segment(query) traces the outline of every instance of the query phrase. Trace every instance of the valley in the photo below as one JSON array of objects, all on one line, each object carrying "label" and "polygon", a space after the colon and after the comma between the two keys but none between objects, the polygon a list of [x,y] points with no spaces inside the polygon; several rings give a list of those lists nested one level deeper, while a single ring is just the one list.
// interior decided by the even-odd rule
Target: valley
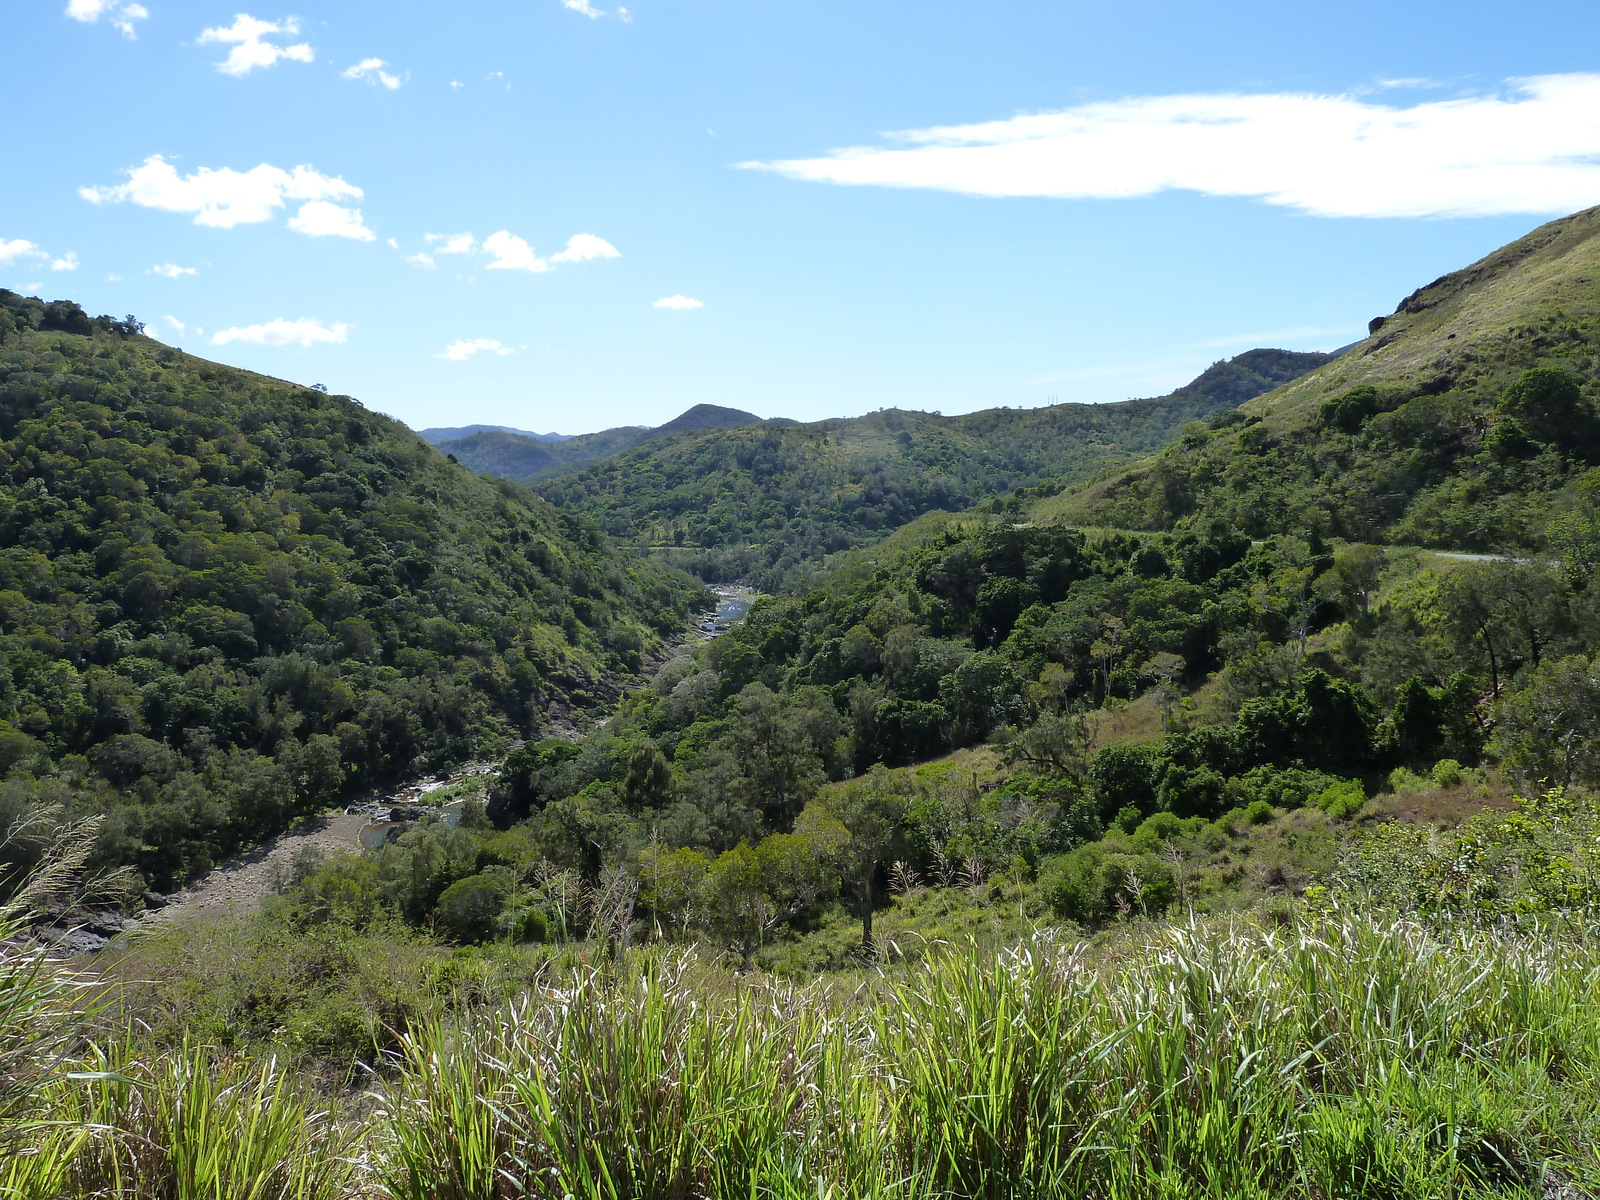
[{"label": "valley", "polygon": [[[703,404],[666,423],[554,438],[484,425],[412,431],[352,399],[208,362],[69,304],[0,291],[0,1123],[0,1195],[451,1198],[668,1196],[1539,1197],[1600,1194],[1594,921],[1600,897],[1600,295],[1590,284],[1600,210],[1585,210],[1422,288],[1337,355],[1252,349],[1161,398],[957,415],[893,411],[801,424]],[[40,940],[39,913],[97,913],[95,943]],[[186,1162],[213,1183],[175,1191]]]}]

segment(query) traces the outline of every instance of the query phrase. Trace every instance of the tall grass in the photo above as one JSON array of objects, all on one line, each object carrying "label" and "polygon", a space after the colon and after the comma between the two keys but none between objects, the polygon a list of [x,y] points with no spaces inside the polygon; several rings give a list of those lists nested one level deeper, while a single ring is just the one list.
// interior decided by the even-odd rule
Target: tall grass
[{"label": "tall grass", "polygon": [[31,1154],[0,1162],[0,1194],[163,1198],[485,1200],[527,1196],[587,1200],[1082,1197],[1086,1200],[1572,1197],[1600,1196],[1600,949],[1580,927],[1503,937],[1333,912],[1281,930],[1242,925],[1147,927],[1096,950],[1041,940],[1001,956],[963,949],[850,989],[782,987],[727,977],[686,957],[638,951],[527,996],[490,1018],[437,1021],[412,1031],[360,1127],[321,1111],[281,1071],[188,1046],[160,1060],[138,1060],[131,1045],[89,1054],[73,1079],[57,1073],[35,1090],[54,1121],[35,1124]]},{"label": "tall grass", "polygon": [[1045,942],[997,958],[959,951],[895,980],[846,996],[769,988],[708,989],[681,961],[644,959],[512,1008],[495,1028],[428,1027],[410,1042],[408,1066],[390,1096],[390,1143],[381,1156],[383,1186],[398,1198],[874,1196],[981,1197],[1428,1197],[1600,1195],[1594,1136],[1600,1132],[1600,952],[1582,935],[1508,941],[1335,915],[1290,932],[1192,927],[1154,931],[1101,960]]}]

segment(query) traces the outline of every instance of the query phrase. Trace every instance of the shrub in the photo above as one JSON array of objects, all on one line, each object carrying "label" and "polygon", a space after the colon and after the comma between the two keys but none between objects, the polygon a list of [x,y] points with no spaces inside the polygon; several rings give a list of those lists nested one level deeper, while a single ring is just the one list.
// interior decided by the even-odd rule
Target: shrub
[{"label": "shrub", "polygon": [[1245,808],[1244,815],[1247,822],[1252,825],[1260,825],[1271,821],[1277,812],[1266,800],[1258,799],[1253,801]]},{"label": "shrub", "polygon": [[1367,798],[1364,788],[1358,780],[1346,780],[1327,787],[1314,798],[1313,804],[1334,819],[1345,819],[1353,815],[1365,804]]},{"label": "shrub", "polygon": [[459,880],[449,886],[440,897],[432,913],[435,924],[444,935],[457,942],[470,943],[491,940],[497,932],[497,920],[512,890],[508,874],[503,871],[491,870]]}]

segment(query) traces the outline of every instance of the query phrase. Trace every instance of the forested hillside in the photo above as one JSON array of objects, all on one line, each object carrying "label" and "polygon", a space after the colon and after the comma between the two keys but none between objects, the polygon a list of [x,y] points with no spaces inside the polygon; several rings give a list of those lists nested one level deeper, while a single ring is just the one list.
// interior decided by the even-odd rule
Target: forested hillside
[{"label": "forested hillside", "polygon": [[88,318],[75,306],[0,293],[0,765],[10,773],[0,792],[0,824],[51,800],[79,813],[107,812],[97,861],[134,863],[151,882],[166,887],[355,788],[479,753],[542,727],[549,708],[601,699],[609,678],[641,669],[647,654],[676,632],[702,595],[691,581],[614,550],[593,526],[520,490],[449,463],[403,427],[353,401],[197,359],[139,336],[131,323]]},{"label": "forested hillside", "polygon": [[931,509],[961,510],[1015,488],[1051,481],[1051,491],[1164,445],[1187,421],[1212,417],[1328,361],[1329,355],[1256,349],[1216,365],[1166,397],[1100,405],[1068,404],[1036,409],[993,409],[958,417],[895,410],[805,425],[738,428],[647,444],[541,483],[539,491],[562,508],[590,515],[610,533],[713,581],[743,577],[772,589],[817,566],[826,554],[869,543]]},{"label": "forested hillside", "polygon": [[1377,319],[1370,337],[1332,363],[1184,437],[1153,460],[1076,496],[1037,504],[1035,514],[1140,528],[1172,528],[1196,516],[1224,519],[1253,534],[1319,529],[1324,535],[1471,550],[1552,547],[1573,559],[1592,557],[1600,520],[1595,504],[1600,437],[1594,402],[1600,394],[1600,208],[1549,223],[1463,270],[1447,275],[1405,298],[1392,316]]},{"label": "forested hillside", "polygon": [[[555,699],[591,700],[679,622],[696,589],[611,548],[581,517],[469,472],[352,402],[188,358],[137,337],[136,326],[1,294],[11,329],[0,344],[1,829],[32,820],[0,853],[0,1191],[26,1196],[230,1195],[360,1197],[858,1195],[1566,1198],[1599,1194],[1596,918],[1600,913],[1600,584],[1576,534],[1558,552],[1472,560],[1330,536],[1336,465],[1406,467],[1385,392],[1348,379],[1240,417],[1225,393],[1264,381],[1215,368],[1204,391],[1127,406],[941,420],[898,413],[816,427],[686,435],[569,480],[571,508],[634,499],[621,528],[686,530],[703,509],[702,560],[732,570],[744,538],[772,539],[761,577],[790,581],[826,547],[783,539],[828,521],[846,550],[712,640],[682,645],[583,738],[537,738],[327,854],[286,855],[270,896],[249,916],[178,915],[106,949],[89,1000],[24,940],[17,914],[81,865],[58,809],[109,813],[91,867],[132,861],[153,881],[175,880],[356,783],[502,745]],[[1581,359],[1518,352],[1485,377],[1487,458],[1452,465],[1545,464],[1508,501],[1528,507],[1588,479],[1589,399]],[[1152,532],[1017,517],[1062,502],[1054,484],[992,496],[1047,460],[1068,473],[1177,429],[1178,446],[1094,497],[1171,497],[1162,474],[1231,446],[1233,467]],[[930,462],[951,495],[985,495],[978,512],[916,512],[903,495]],[[1336,443],[1350,454],[1313,479],[1294,448]]]},{"label": "forested hillside", "polygon": [[763,424],[760,418],[741,410],[700,403],[659,427],[628,426],[561,438],[530,436],[515,430],[476,427],[453,439],[429,435],[456,431],[423,431],[425,439],[473,470],[525,483],[578,465],[617,454],[638,445],[681,434],[713,429]]}]

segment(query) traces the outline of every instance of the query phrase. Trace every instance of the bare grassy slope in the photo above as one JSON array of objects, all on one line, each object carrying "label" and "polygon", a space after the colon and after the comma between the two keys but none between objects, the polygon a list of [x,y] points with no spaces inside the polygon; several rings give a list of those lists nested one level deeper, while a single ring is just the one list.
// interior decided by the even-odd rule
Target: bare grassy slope
[{"label": "bare grassy slope", "polygon": [[[1589,465],[1580,452],[1534,447],[1516,463],[1494,458],[1485,439],[1495,420],[1495,401],[1508,385],[1531,367],[1557,367],[1576,377],[1592,401],[1600,371],[1600,213],[1597,207],[1550,223],[1473,264],[1414,291],[1361,343],[1330,363],[1243,404],[1239,415],[1208,434],[1192,434],[1124,472],[1105,477],[1074,493],[1035,504],[1031,517],[1162,529],[1199,516],[1220,516],[1258,533],[1313,526],[1355,537],[1487,549],[1536,543],[1557,496]],[[1357,432],[1325,428],[1322,406],[1363,384],[1378,389],[1382,411]]]}]

